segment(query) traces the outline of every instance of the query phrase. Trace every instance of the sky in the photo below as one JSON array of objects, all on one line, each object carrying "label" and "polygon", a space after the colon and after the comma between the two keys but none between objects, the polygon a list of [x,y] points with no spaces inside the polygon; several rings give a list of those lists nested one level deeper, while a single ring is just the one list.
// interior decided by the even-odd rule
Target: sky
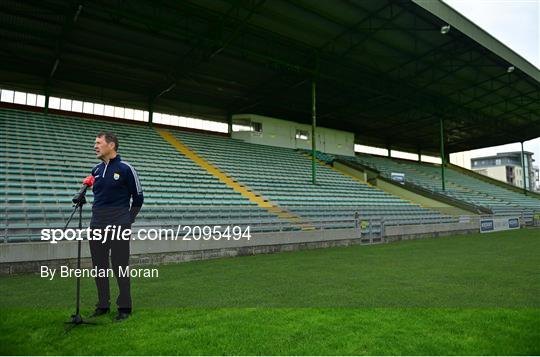
[{"label": "sky", "polygon": [[[524,58],[540,69],[540,0],[442,0],[463,15]],[[464,155],[469,159],[475,157],[494,155],[499,152],[518,151],[522,149],[520,143],[506,145],[469,151]],[[536,166],[540,166],[540,137],[524,143],[524,149],[533,152]]]}]

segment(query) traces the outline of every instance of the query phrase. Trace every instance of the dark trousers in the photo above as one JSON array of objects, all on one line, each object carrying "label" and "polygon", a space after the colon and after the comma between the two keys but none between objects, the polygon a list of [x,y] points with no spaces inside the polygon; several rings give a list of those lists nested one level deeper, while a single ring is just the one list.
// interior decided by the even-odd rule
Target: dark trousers
[{"label": "dark trousers", "polygon": [[[118,284],[119,290],[119,295],[116,301],[119,311],[126,312],[131,312],[132,306],[130,287],[130,280],[129,275],[124,277],[120,277],[120,266],[125,273],[127,267],[129,266],[130,240],[110,240],[110,232],[106,242],[102,244],[102,240],[90,240],[90,250],[92,259],[93,267],[97,267],[97,269],[109,269],[109,253],[111,259],[113,272]],[[110,309],[110,302],[109,277],[96,277],[95,281],[97,289],[98,299],[97,308],[106,309]],[[131,227],[122,227],[123,230]]]}]

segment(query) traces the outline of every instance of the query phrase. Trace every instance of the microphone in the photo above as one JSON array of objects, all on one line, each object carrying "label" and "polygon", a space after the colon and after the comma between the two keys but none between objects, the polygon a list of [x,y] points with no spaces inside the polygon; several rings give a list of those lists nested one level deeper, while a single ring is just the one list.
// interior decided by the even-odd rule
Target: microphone
[{"label": "microphone", "polygon": [[77,194],[73,197],[72,202],[75,204],[86,203],[85,195],[88,188],[93,186],[95,180],[94,176],[90,175],[83,180],[83,184],[81,188]]}]

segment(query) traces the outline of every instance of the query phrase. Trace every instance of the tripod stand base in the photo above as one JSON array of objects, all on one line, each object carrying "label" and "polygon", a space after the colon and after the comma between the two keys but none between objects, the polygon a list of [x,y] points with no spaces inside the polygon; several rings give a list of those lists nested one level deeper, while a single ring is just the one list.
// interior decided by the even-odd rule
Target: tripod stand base
[{"label": "tripod stand base", "polygon": [[85,324],[86,325],[96,325],[98,324],[94,322],[90,322],[83,320],[82,316],[79,314],[73,314],[75,315],[71,315],[71,321],[69,321],[65,322],[66,325],[70,325],[66,327],[66,332],[79,325]]},{"label": "tripod stand base", "polygon": [[73,314],[75,315],[71,315],[71,321],[67,322],[64,323],[68,324],[72,324],[77,325],[85,323],[80,314]]}]

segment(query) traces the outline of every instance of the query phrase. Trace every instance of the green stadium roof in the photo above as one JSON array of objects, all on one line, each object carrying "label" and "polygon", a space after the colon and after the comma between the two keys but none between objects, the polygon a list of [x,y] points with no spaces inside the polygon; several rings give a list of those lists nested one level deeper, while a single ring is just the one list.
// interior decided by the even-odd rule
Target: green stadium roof
[{"label": "green stadium roof", "polygon": [[[531,139],[540,136],[540,77],[539,70],[440,1],[370,1],[350,0],[328,1],[284,0],[82,1],[38,0],[20,1],[7,0],[0,3],[0,86],[42,93],[47,90],[52,95],[147,109],[152,101],[154,110],[226,121],[232,113],[254,113],[307,123],[311,122],[311,79],[317,80],[317,125],[355,132],[358,143],[408,151],[435,154],[439,152],[439,118],[444,118],[447,136],[446,152],[455,152]],[[450,32],[442,35],[440,27],[451,24]]]}]

